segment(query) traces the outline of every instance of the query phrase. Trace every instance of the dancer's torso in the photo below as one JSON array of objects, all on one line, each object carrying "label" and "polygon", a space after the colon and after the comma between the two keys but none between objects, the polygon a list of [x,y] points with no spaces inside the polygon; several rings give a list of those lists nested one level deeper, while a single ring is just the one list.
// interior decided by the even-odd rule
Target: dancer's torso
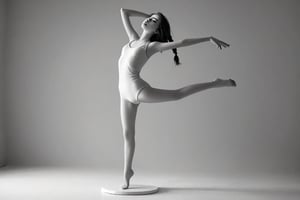
[{"label": "dancer's torso", "polygon": [[146,53],[147,49],[148,43],[143,45],[135,46],[133,48],[132,43],[135,40],[133,40],[127,44],[123,46],[121,53],[121,55],[118,62],[119,66],[119,70],[125,68],[129,67],[129,70],[135,73],[140,73],[141,70],[148,59],[147,52]]},{"label": "dancer's torso", "polygon": [[149,86],[147,82],[140,78],[140,72],[144,65],[147,61],[148,59],[147,52],[147,48],[149,43],[142,45],[137,46],[135,47],[131,46],[132,40],[131,42],[123,46],[122,50],[121,55],[118,62],[119,74],[119,87],[120,95],[124,98],[132,102],[138,103],[137,102],[137,95],[141,89],[145,87],[145,86]]}]

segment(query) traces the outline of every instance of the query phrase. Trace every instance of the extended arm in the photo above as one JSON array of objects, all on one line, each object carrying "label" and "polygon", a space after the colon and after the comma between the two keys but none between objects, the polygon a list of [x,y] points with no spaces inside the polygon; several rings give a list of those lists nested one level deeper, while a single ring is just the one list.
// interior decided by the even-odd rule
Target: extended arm
[{"label": "extended arm", "polygon": [[182,47],[187,46],[196,45],[194,44],[206,42],[210,41],[211,37],[204,37],[202,38],[190,38],[182,40]]},{"label": "extended arm", "polygon": [[133,16],[142,17],[149,17],[149,15],[145,13],[135,10],[128,9],[122,8],[120,9],[122,21],[126,32],[128,36],[130,41],[134,39],[138,39],[139,37],[137,33],[134,29],[132,25],[129,17]]},{"label": "extended arm", "polygon": [[213,37],[204,37],[200,38],[191,38],[185,39],[178,41],[164,43],[158,42],[154,42],[152,46],[152,47],[154,50],[155,51],[163,51],[171,49],[177,48],[194,45],[200,43],[209,41],[216,45],[221,49],[223,48],[221,47],[229,47],[230,45]]}]

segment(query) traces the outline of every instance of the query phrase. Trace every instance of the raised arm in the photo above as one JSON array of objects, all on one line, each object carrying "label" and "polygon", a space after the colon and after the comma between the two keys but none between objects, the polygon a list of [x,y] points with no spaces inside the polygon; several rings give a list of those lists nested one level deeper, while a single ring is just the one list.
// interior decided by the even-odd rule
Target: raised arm
[{"label": "raised arm", "polygon": [[130,17],[134,16],[141,17],[145,17],[145,18],[149,17],[149,15],[145,13],[135,10],[128,9],[122,8],[120,9],[122,21],[126,32],[128,36],[129,40],[130,41],[134,39],[136,39],[135,40],[139,38],[139,36],[133,27],[131,21],[130,22]]},{"label": "raised arm", "polygon": [[222,49],[222,47],[229,47],[230,45],[213,37],[203,37],[201,38],[193,38],[185,39],[178,41],[168,42],[164,43],[158,42],[153,42],[151,46],[151,47],[155,52],[168,50],[170,49],[179,48],[187,46],[189,46],[204,42],[209,42],[209,41],[216,45],[217,45],[218,48]]}]

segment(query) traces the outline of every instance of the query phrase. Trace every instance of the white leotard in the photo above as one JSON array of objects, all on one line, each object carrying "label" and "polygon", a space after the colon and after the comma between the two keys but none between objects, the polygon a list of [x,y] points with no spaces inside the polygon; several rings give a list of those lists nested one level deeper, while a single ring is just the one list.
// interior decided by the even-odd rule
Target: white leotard
[{"label": "white leotard", "polygon": [[123,46],[122,50],[121,55],[118,62],[119,72],[119,90],[121,97],[126,99],[131,102],[135,104],[139,104],[138,96],[142,90],[146,87],[152,87],[140,77],[140,72],[142,68],[148,59],[147,50],[149,42],[141,46],[133,47],[131,45],[134,39],[127,44]]}]

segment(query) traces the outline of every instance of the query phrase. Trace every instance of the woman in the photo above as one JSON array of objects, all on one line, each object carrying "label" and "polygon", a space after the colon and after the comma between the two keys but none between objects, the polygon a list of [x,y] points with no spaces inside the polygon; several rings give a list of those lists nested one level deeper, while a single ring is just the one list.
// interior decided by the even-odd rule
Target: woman
[{"label": "woman", "polygon": [[[128,189],[130,179],[133,175],[132,162],[135,149],[135,121],[138,107],[140,103],[152,103],[178,100],[195,93],[206,89],[227,86],[236,86],[235,81],[231,79],[227,80],[217,79],[211,82],[193,84],[174,90],[166,90],[154,88],[141,78],[139,74],[142,68],[147,61],[153,54],[171,49],[175,55],[174,58],[175,65],[180,65],[178,54],[177,56],[177,48],[188,46],[203,42],[209,41],[216,45],[221,49],[224,47],[229,47],[229,45],[213,37],[186,39],[178,41],[173,41],[171,34],[169,22],[163,14],[159,12],[148,15],[139,11],[121,8],[120,10],[123,24],[129,39],[129,43],[123,46],[121,55],[119,59],[119,83],[121,119],[125,144],[124,145],[124,176],[125,184],[121,187],[124,189]],[[137,16],[147,18],[142,22],[141,27],[143,31],[140,37],[131,25],[130,18],[133,16]]]}]

